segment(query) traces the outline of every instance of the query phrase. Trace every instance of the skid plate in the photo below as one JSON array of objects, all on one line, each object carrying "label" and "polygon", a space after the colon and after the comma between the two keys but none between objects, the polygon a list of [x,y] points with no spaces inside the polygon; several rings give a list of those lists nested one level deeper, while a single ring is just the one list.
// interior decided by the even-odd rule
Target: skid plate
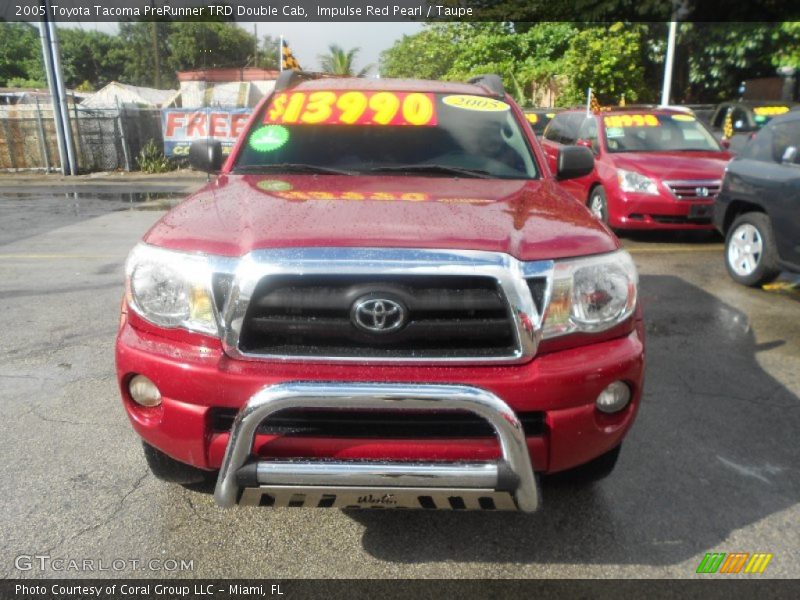
[{"label": "skid plate", "polygon": [[519,510],[511,493],[487,489],[401,488],[348,487],[290,486],[264,485],[265,486],[243,488],[238,504],[248,506],[327,508],[391,508],[414,509],[470,510],[490,510],[513,511]]}]

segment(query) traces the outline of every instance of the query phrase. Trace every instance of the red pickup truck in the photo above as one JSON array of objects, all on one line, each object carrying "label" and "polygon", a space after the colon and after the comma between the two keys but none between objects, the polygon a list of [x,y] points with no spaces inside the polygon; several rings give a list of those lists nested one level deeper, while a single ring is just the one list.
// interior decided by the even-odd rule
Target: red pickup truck
[{"label": "red pickup truck", "polygon": [[467,84],[400,80],[318,79],[287,70],[254,115],[223,165],[221,145],[212,141],[195,142],[189,155],[196,168],[221,171],[216,179],[165,215],[132,251],[126,265],[126,290],[116,348],[117,374],[123,402],[135,430],[143,438],[146,460],[157,477],[185,484],[215,478],[218,505],[436,508],[534,511],[539,503],[538,474],[575,469],[591,478],[609,474],[637,411],[643,384],[644,340],[635,266],[612,233],[558,186],[557,180],[588,174],[594,161],[587,148],[564,148],[553,174],[522,113],[494,75]]}]

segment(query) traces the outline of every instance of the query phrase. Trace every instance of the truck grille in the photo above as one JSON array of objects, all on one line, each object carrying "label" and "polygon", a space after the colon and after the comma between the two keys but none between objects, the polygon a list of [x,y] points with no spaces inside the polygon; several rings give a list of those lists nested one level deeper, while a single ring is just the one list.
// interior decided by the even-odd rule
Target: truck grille
[{"label": "truck grille", "polygon": [[[467,357],[475,359],[512,356],[518,348],[506,298],[496,280],[489,277],[468,276],[400,275],[292,275],[272,275],[261,280],[252,294],[239,337],[239,350],[252,355],[382,359]],[[363,301],[367,323],[355,314]]]},{"label": "truck grille", "polygon": [[[428,439],[449,438],[454,439],[492,437],[495,432],[486,420],[467,412],[444,412],[440,413],[404,411],[348,410],[288,409],[277,412],[259,426],[259,434],[345,438],[378,439]],[[545,416],[544,412],[522,412],[517,414],[527,437],[543,436],[546,431]],[[209,412],[210,425],[213,432],[230,432],[237,411],[233,409],[215,408]]]},{"label": "truck grille", "polygon": [[687,180],[685,181],[664,181],[665,185],[676,198],[680,200],[713,200],[718,194],[721,188],[721,180]]}]

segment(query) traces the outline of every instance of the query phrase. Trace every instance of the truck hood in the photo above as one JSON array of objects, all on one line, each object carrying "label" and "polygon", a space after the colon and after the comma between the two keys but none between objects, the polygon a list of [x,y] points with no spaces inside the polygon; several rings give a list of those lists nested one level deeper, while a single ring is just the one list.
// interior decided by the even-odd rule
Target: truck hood
[{"label": "truck hood", "polygon": [[707,180],[722,179],[724,170],[732,155],[726,152],[699,152],[661,152],[621,153],[612,154],[614,163],[616,167],[640,173],[649,177],[661,180]]},{"label": "truck hood", "polygon": [[227,174],[219,177],[166,214],[144,237],[147,243],[172,249],[236,257],[258,249],[293,247],[377,247],[484,250],[507,253],[521,260],[536,260],[604,253],[618,249],[619,241],[581,205],[550,180],[496,180],[390,176],[359,177],[327,175],[263,176]]}]

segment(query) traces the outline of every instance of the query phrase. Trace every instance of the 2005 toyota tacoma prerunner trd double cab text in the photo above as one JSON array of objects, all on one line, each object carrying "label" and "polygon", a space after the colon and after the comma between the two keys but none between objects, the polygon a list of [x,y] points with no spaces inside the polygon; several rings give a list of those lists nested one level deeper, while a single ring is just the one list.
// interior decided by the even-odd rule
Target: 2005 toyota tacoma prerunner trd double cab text
[{"label": "2005 toyota tacoma prerunner trd double cab text", "polygon": [[404,80],[332,79],[284,71],[223,164],[219,142],[197,141],[190,150],[192,164],[220,176],[164,216],[131,253],[126,266],[126,290],[116,348],[118,379],[125,408],[144,444],[147,460],[156,476],[183,484],[214,478],[218,505],[435,508],[535,511],[540,503],[538,475],[575,469],[595,479],[610,473],[639,406],[644,374],[644,339],[635,265],[611,232],[559,186],[558,180],[588,175],[594,163],[590,149],[562,147],[553,174],[529,125],[496,76],[482,76],[468,84]]}]

